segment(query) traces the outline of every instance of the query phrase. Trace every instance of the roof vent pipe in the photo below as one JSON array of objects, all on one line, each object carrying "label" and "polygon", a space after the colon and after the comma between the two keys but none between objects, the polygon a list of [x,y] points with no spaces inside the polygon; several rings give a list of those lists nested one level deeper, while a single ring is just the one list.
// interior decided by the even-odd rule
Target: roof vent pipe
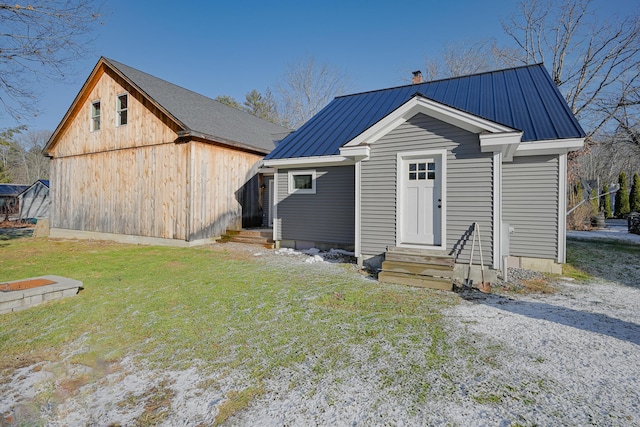
[{"label": "roof vent pipe", "polygon": [[412,80],[412,84],[416,84],[423,83],[423,79],[422,74],[420,70],[416,71],[414,71],[412,72],[413,76]]}]

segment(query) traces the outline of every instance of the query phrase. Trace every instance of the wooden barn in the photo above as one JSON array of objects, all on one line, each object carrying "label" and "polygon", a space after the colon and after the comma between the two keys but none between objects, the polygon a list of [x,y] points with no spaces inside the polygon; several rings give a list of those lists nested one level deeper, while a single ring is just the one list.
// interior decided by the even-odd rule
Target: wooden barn
[{"label": "wooden barn", "polygon": [[289,130],[110,59],[101,57],[45,147],[45,153],[51,157],[51,237],[93,238],[146,243],[166,243],[189,245],[208,241],[219,236],[229,229],[260,225],[262,220],[262,187],[257,171],[259,161],[275,147],[276,143],[288,134]]}]

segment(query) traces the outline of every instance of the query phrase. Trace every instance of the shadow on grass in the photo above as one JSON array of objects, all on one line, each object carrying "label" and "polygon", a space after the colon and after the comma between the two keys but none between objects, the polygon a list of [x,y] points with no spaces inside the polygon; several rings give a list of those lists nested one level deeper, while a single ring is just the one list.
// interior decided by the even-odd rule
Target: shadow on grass
[{"label": "shadow on grass", "polygon": [[0,241],[4,241],[28,237],[33,237],[34,228],[0,228]]},{"label": "shadow on grass", "polygon": [[568,238],[567,243],[567,263],[597,278],[607,281],[614,281],[633,288],[640,289],[640,245],[636,243],[610,239],[590,239]]},{"label": "shadow on grass", "polygon": [[541,302],[523,301],[495,295],[480,295],[474,293],[461,296],[472,302],[486,305],[501,310],[535,319],[548,321],[586,331],[605,335],[640,346],[640,325],[622,320],[602,314],[582,311]]}]

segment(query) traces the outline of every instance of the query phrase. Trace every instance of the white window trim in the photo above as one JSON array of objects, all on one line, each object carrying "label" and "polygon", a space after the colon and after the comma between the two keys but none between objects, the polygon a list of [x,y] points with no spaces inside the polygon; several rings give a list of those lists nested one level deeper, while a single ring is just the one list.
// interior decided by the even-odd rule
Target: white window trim
[{"label": "white window trim", "polygon": [[[102,109],[101,100],[97,100],[91,101],[90,106],[90,131],[93,132],[99,132],[102,127]],[[96,104],[100,104],[100,110],[99,108],[100,113],[96,116],[94,116],[94,105]],[[98,129],[95,128],[94,123],[95,125],[94,117],[99,117],[99,120],[100,124]]]},{"label": "white window trim", "polygon": [[[288,171],[288,194],[316,194],[316,169],[312,170],[292,170]],[[294,183],[294,177],[299,175],[311,175],[312,179],[312,189],[296,189]]]},{"label": "white window trim", "polygon": [[[116,127],[126,126],[128,124],[129,120],[128,108],[129,104],[129,95],[127,92],[123,92],[116,95]],[[127,107],[123,109],[119,108],[119,100],[121,96],[123,96],[124,94],[127,98]],[[120,123],[120,114],[123,110],[127,112],[127,123],[123,124]]]}]

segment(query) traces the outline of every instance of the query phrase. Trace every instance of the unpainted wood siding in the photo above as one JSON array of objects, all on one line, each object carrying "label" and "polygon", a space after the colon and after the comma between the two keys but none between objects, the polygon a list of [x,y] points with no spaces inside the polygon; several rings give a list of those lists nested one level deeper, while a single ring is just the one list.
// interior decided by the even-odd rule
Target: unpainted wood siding
[{"label": "unpainted wood siding", "polygon": [[[51,153],[55,157],[60,157],[159,144],[176,141],[177,135],[175,125],[168,120],[160,111],[125,82],[111,71],[107,69],[107,73],[101,71],[97,80],[91,90],[86,93],[80,101],[62,130]],[[117,96],[124,93],[128,93],[128,124],[121,126],[116,126],[116,104]],[[93,101],[101,101],[101,130],[91,131],[91,106]]]},{"label": "unpainted wood siding", "polygon": [[[446,251],[455,257],[457,262],[468,262],[471,248],[470,231],[474,222],[478,222],[481,228],[484,263],[491,266],[493,255],[493,153],[481,153],[478,135],[469,132],[423,114],[418,114],[371,145],[369,160],[362,162],[361,177],[362,186],[361,191],[361,253],[367,257],[384,253],[387,247],[396,245],[397,159],[397,153],[404,152],[443,149],[447,149],[447,169],[446,184],[447,188]],[[477,244],[473,262],[480,263]]]},{"label": "unpainted wood siding", "polygon": [[51,227],[56,228],[187,240],[187,164],[188,144],[179,145],[171,144],[126,149],[52,159],[50,184],[52,208],[51,213]]},{"label": "unpainted wood siding", "polygon": [[257,155],[202,142],[192,142],[194,151],[191,155],[193,160],[193,187],[191,240],[221,236],[227,228],[232,229],[241,229],[243,225],[243,211],[247,217],[252,215],[257,218],[257,226],[261,224],[261,216],[259,204],[257,166],[262,157]]},{"label": "unpainted wood siding", "polygon": [[277,218],[273,218],[277,225],[277,240],[294,240],[353,245],[355,236],[355,187],[354,166],[331,167],[315,168],[316,174],[316,194],[288,194],[288,169],[279,169],[277,175],[277,205]]},{"label": "unpainted wood siding", "polygon": [[514,256],[553,259],[557,259],[558,243],[559,163],[558,155],[548,156],[515,157],[512,163],[503,163],[503,220],[508,223],[514,228],[514,232],[510,237],[510,254]]},{"label": "unpainted wood siding", "polygon": [[35,218],[48,218],[49,214],[50,200],[49,195],[50,191],[43,183],[38,182],[23,193],[20,197],[20,219]]}]

